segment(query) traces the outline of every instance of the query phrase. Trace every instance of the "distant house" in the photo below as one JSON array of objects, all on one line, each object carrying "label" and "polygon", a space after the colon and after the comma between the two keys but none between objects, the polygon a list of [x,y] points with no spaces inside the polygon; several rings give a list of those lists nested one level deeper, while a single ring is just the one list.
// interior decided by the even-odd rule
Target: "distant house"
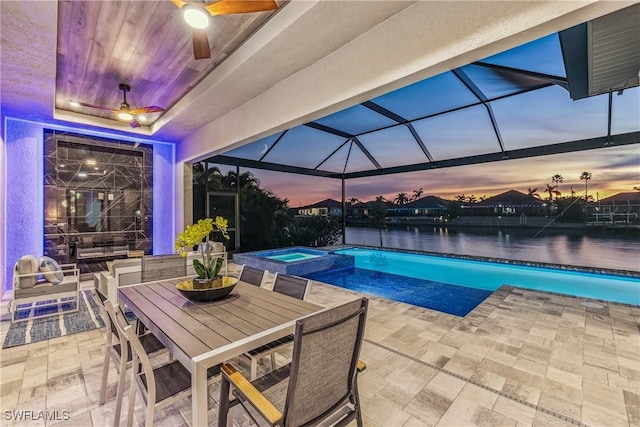
[{"label": "distant house", "polygon": [[309,205],[304,206],[296,208],[294,208],[295,214],[302,216],[325,216],[323,217],[331,216],[340,217],[342,214],[342,204],[336,200],[330,199],[325,199],[325,200]]},{"label": "distant house", "polygon": [[427,196],[402,205],[395,205],[389,208],[388,212],[390,216],[425,216],[432,217],[441,216],[446,213],[450,201],[441,198],[436,196]]},{"label": "distant house", "polygon": [[[361,202],[354,204],[347,204],[346,209],[346,214],[347,218],[368,218],[371,211],[375,208],[377,201],[369,201],[367,202]],[[385,201],[384,203],[388,209],[387,214],[389,214],[389,210],[394,206],[391,202]]]},{"label": "distant house", "polygon": [[521,192],[513,190],[508,191],[486,199],[477,203],[471,204],[466,203],[462,205],[463,211],[466,215],[490,216],[495,215],[522,215],[541,216],[546,215],[546,202]]},{"label": "distant house", "polygon": [[623,222],[628,223],[638,223],[640,216],[640,192],[622,192],[600,200],[594,203],[590,203],[587,207],[587,220],[591,221],[609,223]]}]

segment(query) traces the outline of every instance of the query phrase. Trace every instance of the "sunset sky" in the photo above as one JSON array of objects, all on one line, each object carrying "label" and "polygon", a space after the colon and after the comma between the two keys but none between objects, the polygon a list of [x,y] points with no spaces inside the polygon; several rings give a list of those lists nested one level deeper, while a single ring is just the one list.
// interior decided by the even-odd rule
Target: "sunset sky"
[{"label": "sunset sky", "polygon": [[[462,193],[479,197],[483,195],[490,196],[512,189],[526,192],[529,187],[538,189],[542,198],[546,182],[550,184],[552,175],[561,174],[566,181],[559,186],[563,196],[570,195],[571,184],[577,194],[584,194],[584,182],[579,179],[582,171],[592,172],[592,179],[589,183],[589,194],[601,199],[617,193],[633,191],[633,186],[640,186],[640,144],[630,146],[615,147],[565,154],[450,168],[375,177],[348,180],[346,186],[347,200],[353,197],[366,201],[382,194],[391,201],[400,191],[410,194],[421,187],[425,190],[423,196],[434,195],[445,198],[451,198]],[[303,176],[260,170],[252,170],[262,186],[282,198],[288,198],[292,207],[309,204],[328,198],[341,199],[341,180]]]}]

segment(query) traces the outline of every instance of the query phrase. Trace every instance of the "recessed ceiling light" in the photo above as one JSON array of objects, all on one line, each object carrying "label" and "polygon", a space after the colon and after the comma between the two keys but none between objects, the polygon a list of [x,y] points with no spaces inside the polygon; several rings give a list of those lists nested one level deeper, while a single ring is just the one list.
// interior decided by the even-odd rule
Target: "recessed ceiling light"
[{"label": "recessed ceiling light", "polygon": [[95,165],[94,170],[98,170],[101,168],[97,166],[96,167]]},{"label": "recessed ceiling light", "polygon": [[70,101],[70,105],[73,107],[80,107],[80,104],[76,101]]},{"label": "recessed ceiling light", "polygon": [[138,115],[137,118],[140,121],[147,121],[147,116],[145,115]]},{"label": "recessed ceiling light", "polygon": [[96,165],[96,160],[94,159],[88,159],[84,162],[86,162],[86,164],[91,166]]},{"label": "recessed ceiling light", "polygon": [[65,164],[60,164],[59,166],[60,168],[64,168],[65,166]]},{"label": "recessed ceiling light", "polygon": [[87,173],[81,172],[79,174],[78,172],[78,177],[84,178],[88,176]]},{"label": "recessed ceiling light", "polygon": [[186,22],[192,27],[198,29],[204,29],[208,27],[209,23],[209,15],[202,8],[195,6],[188,5],[183,8],[183,17]]}]

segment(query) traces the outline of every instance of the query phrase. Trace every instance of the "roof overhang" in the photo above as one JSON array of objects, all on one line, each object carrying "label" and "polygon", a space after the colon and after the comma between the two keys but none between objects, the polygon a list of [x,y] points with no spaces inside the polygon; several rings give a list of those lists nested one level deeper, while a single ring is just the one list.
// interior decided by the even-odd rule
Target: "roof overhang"
[{"label": "roof overhang", "polygon": [[559,33],[570,90],[571,98],[577,100],[605,93],[625,90],[640,85],[640,3],[563,31]]}]

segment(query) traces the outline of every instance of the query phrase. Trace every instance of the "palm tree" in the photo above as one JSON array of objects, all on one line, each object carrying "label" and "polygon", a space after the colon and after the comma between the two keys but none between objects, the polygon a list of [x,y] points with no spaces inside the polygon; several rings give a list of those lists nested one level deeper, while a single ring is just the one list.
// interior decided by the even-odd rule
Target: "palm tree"
[{"label": "palm tree", "polygon": [[423,193],[424,192],[422,187],[421,186],[418,190],[414,190],[413,193],[412,201],[418,200],[422,195]]},{"label": "palm tree", "polygon": [[529,186],[527,195],[533,197],[538,198],[539,200],[540,196],[538,192],[538,188],[532,188],[530,187]]},{"label": "palm tree", "polygon": [[357,198],[353,197],[349,199],[349,203],[350,205],[354,205],[360,203],[360,200]]},{"label": "palm tree", "polygon": [[477,203],[478,200],[477,199],[474,195],[472,195],[467,198],[468,203],[473,204]]},{"label": "palm tree", "polygon": [[591,180],[592,176],[591,172],[585,171],[580,175],[580,179],[585,181],[585,200],[588,200],[588,181]]},{"label": "palm tree", "polygon": [[573,188],[573,185],[571,185],[570,188],[571,198],[574,198],[575,197],[575,193],[576,193]]},{"label": "palm tree", "polygon": [[458,202],[462,203],[466,201],[467,198],[464,193],[456,196],[455,195],[455,200]]},{"label": "palm tree", "polygon": [[559,185],[559,184],[564,182],[564,178],[563,176],[559,174],[556,174],[552,176],[552,182],[554,185],[554,189],[556,190],[555,194],[556,196],[556,200],[561,193],[558,191]]},{"label": "palm tree", "polygon": [[409,202],[409,198],[408,198],[406,193],[402,192],[398,193],[396,198],[394,199],[394,203],[398,205],[403,205]]},{"label": "palm tree", "polygon": [[562,194],[556,189],[558,187],[552,184],[545,184],[546,186],[545,193],[546,191],[549,195],[549,202],[553,202],[553,196],[555,195],[557,200],[558,195]]}]

